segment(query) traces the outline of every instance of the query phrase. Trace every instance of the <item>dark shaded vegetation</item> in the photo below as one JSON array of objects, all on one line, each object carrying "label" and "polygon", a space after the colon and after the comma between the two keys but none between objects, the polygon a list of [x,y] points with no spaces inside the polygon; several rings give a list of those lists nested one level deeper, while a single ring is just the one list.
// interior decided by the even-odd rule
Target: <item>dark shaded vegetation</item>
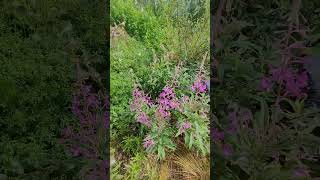
[{"label": "dark shaded vegetation", "polygon": [[[62,129],[68,124],[78,122],[71,111],[71,105],[72,95],[76,87],[74,84],[80,79],[86,79],[90,77],[99,84],[100,88],[105,88],[107,63],[106,64],[107,50],[106,31],[107,17],[106,4],[102,1],[82,1],[72,0],[46,1],[35,0],[31,1],[0,1],[0,42],[1,46],[0,55],[0,130],[0,178],[10,177],[10,179],[81,179],[77,174],[86,163],[84,159],[71,157],[58,142]],[[81,68],[76,71],[77,63]]]},{"label": "dark shaded vegetation", "polygon": [[[320,5],[318,1],[283,0],[257,1],[244,0],[238,1],[221,0],[214,3],[213,11],[213,58],[214,70],[213,74],[215,79],[211,97],[213,116],[212,146],[213,152],[212,175],[218,179],[312,179],[320,176],[319,161],[319,145],[320,139],[316,132],[319,127],[319,108],[315,106],[317,86],[320,82],[315,79],[319,67],[316,62],[319,55],[319,28],[320,22],[319,9]],[[307,68],[307,61],[311,56],[313,60],[312,64],[313,68]]]}]

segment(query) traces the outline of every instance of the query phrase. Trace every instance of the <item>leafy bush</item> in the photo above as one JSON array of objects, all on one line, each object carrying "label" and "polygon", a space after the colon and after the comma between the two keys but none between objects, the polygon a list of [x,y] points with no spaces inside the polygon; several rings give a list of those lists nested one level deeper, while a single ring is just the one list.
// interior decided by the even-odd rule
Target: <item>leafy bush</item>
[{"label": "leafy bush", "polygon": [[199,71],[194,83],[190,83],[189,91],[188,94],[180,94],[180,97],[176,96],[175,89],[179,89],[179,79],[184,76],[180,74],[181,69],[177,65],[172,81],[169,81],[155,102],[153,100],[137,87],[133,90],[133,100],[131,104],[131,111],[135,112],[137,121],[149,128],[148,134],[144,140],[144,146],[148,152],[156,152],[159,159],[164,159],[166,150],[175,150],[176,146],[172,138],[183,134],[185,143],[190,149],[194,147],[205,156],[209,151],[209,121],[208,116],[209,108],[209,96],[205,94],[208,90],[205,78],[202,71]]},{"label": "leafy bush", "polygon": [[133,0],[119,0],[111,2],[111,23],[119,24],[125,22],[126,29],[129,35],[135,38],[144,42],[147,47],[153,48],[160,51],[158,44],[162,44],[163,36],[162,23],[160,19],[147,10],[143,10],[136,8]]},{"label": "leafy bush", "polygon": [[[196,79],[197,69],[200,61],[207,58],[209,50],[209,1],[196,1],[199,3],[180,1],[144,1],[123,0],[111,2],[111,19],[114,25],[111,29],[111,123],[111,145],[115,150],[115,164],[112,168],[115,177],[147,178],[170,177],[164,174],[159,174],[160,168],[147,168],[150,156],[154,166],[160,163],[155,157],[159,159],[170,158],[169,147],[176,149],[181,147],[185,142],[192,152],[203,153],[207,159],[209,150],[208,94],[201,96],[192,91],[192,85]],[[182,113],[177,109],[170,110],[171,118],[161,121],[159,119],[159,111],[161,104],[159,95],[169,88],[174,88],[174,93],[178,100],[182,102],[182,96],[189,97],[181,104],[180,109],[186,109]],[[154,103],[144,106],[145,114],[137,112],[131,112],[129,103],[135,101],[132,92],[147,94]],[[154,141],[157,147],[147,149],[150,153],[147,158],[143,145],[148,146]],[[157,122],[162,122],[162,128],[157,128]],[[203,65],[206,73],[209,62]],[[200,80],[199,84],[203,84],[201,75],[199,75]],[[169,111],[163,109],[169,107],[162,107],[163,113]],[[205,79],[208,79],[208,74],[204,74]],[[137,123],[137,120],[143,123],[147,125]],[[177,76],[176,70],[180,70]],[[137,99],[142,98],[138,94]],[[146,121],[149,117],[152,121]],[[201,115],[197,114],[202,111]]]},{"label": "leafy bush", "polygon": [[305,101],[308,97],[309,89],[312,88],[309,83],[308,73],[302,64],[305,55],[311,55],[306,52],[309,37],[313,33],[305,31],[310,24],[306,21],[300,21],[302,17],[301,12],[306,13],[302,16],[310,17],[312,13],[305,11],[315,2],[289,1],[264,1],[253,3],[242,1],[225,1],[221,1],[214,6],[216,14],[214,18],[215,25],[214,44],[215,83],[212,98],[213,122],[214,126],[211,136],[213,144],[211,148],[216,149],[212,163],[213,174],[218,179],[310,179],[319,177],[317,163],[319,155],[319,148],[311,145],[319,143],[320,138],[315,132],[318,126],[319,110],[305,105]]},{"label": "leafy bush", "polygon": [[174,59],[180,59],[188,61],[201,61],[202,55],[209,50],[209,34],[210,30],[209,25],[209,0],[189,1],[166,1],[160,3],[155,1],[151,2],[135,2],[132,0],[127,1],[121,0],[119,1],[111,2],[111,22],[118,24],[125,22],[125,28],[129,35],[145,43],[145,47],[155,49],[157,53],[162,54],[168,53],[169,56]]},{"label": "leafy bush", "polygon": [[[111,61],[110,65],[111,67],[110,78],[111,76],[110,82],[111,86],[110,93],[112,106],[111,111],[111,122],[110,126],[112,137],[111,142],[117,140],[117,143],[121,143],[125,148],[129,152],[137,148],[135,141],[121,141],[126,139],[136,128],[133,123],[134,122],[134,118],[130,112],[128,99],[132,98],[131,97],[131,92],[133,88],[133,84],[132,84],[135,80],[133,73],[142,76],[147,73],[147,66],[145,61],[152,57],[152,53],[145,49],[142,43],[128,36],[123,36],[116,39],[112,39],[111,48]],[[119,29],[115,29],[115,31],[120,31]],[[131,72],[131,75],[126,74]]]},{"label": "leafy bush", "polygon": [[79,156],[83,158],[88,161],[86,167],[80,172],[85,179],[92,178],[107,178],[107,155],[106,151],[107,141],[107,118],[105,113],[107,109],[107,102],[105,97],[105,92],[101,91],[96,93],[92,90],[92,87],[80,84],[80,89],[75,95],[72,103],[72,110],[74,114],[79,120],[79,126],[77,127],[73,125],[69,126],[63,130],[63,138],[59,141],[67,147],[68,151],[74,156]]},{"label": "leafy bush", "polygon": [[0,129],[0,176],[10,179],[73,179],[84,164],[79,159],[68,156],[61,145],[57,142],[60,136],[60,130],[73,121],[73,116],[71,112],[71,104],[73,88],[72,84],[76,81],[75,70],[73,62],[76,56],[80,61],[86,61],[99,67],[98,72],[105,73],[105,47],[107,43],[104,38],[105,19],[101,19],[102,16],[106,17],[104,13],[105,7],[100,1],[49,1],[45,3],[41,1],[0,1],[0,8],[0,37],[1,41],[0,60],[1,65],[0,74]]}]

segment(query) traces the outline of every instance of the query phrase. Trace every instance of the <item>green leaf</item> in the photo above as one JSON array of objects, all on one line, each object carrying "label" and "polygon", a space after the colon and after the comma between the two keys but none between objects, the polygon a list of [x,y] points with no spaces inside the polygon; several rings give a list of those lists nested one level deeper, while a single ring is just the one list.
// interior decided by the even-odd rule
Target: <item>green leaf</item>
[{"label": "green leaf", "polygon": [[190,139],[188,145],[188,146],[190,150],[193,144],[193,134],[191,132]]}]

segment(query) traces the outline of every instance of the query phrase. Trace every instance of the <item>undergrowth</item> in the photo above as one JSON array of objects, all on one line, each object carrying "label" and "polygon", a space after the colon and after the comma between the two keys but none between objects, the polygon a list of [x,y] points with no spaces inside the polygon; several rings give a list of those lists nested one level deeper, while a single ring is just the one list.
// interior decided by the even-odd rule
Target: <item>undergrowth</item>
[{"label": "undergrowth", "polygon": [[105,74],[106,69],[105,60],[106,55],[105,48],[107,44],[104,37],[105,25],[105,6],[99,1],[80,1],[72,0],[60,1],[0,1],[0,42],[1,46],[0,55],[0,101],[0,179],[71,179],[78,178],[80,169],[86,164],[86,160],[70,156],[58,142],[63,128],[72,123],[77,124],[77,120],[73,115],[71,111],[72,94],[75,89],[73,85],[76,81],[75,61],[79,61],[83,64],[88,64],[95,69],[96,73]]},{"label": "undergrowth", "polygon": [[[209,151],[209,128],[208,107],[209,51],[209,1],[145,1],[121,0],[119,1],[111,1],[111,20],[112,24],[111,43],[111,146],[114,150],[115,163],[112,167],[112,177],[117,178],[140,179],[173,179],[189,178],[180,176],[172,177],[174,168],[163,162],[169,161],[174,152],[179,152],[178,146],[183,146],[198,159],[207,159]],[[209,174],[201,173],[204,178]],[[209,163],[203,161],[204,165]]]},{"label": "undergrowth", "polygon": [[214,127],[212,131],[212,149],[215,149],[212,160],[212,169],[215,179],[313,179],[319,176],[319,148],[316,144],[320,142],[319,134],[314,132],[319,126],[319,109],[305,102],[309,97],[312,87],[308,74],[313,73],[308,71],[304,65],[307,56],[317,56],[316,46],[313,39],[319,31],[318,1],[283,0],[261,1],[223,1],[216,1],[213,9],[214,31],[213,42],[214,86],[212,96],[211,96]]}]

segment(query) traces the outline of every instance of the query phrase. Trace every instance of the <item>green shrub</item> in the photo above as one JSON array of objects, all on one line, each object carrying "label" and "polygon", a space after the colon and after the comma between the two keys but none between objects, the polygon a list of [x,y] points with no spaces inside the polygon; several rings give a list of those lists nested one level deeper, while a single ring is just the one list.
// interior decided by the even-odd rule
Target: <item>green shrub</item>
[{"label": "green shrub", "polygon": [[[75,67],[73,62],[75,55],[83,62],[85,61],[100,67],[106,67],[104,58],[107,43],[104,38],[105,24],[104,13],[105,8],[100,1],[62,1],[0,1],[0,43],[1,47],[0,54],[0,100],[0,174],[4,174],[13,179],[71,179],[76,176],[83,164],[80,159],[69,157],[58,143],[60,132],[65,125],[74,120],[71,110],[71,99],[75,77]],[[105,69],[96,71],[105,73]]]},{"label": "green shrub", "polygon": [[133,0],[115,0],[111,2],[111,23],[119,24],[125,22],[126,31],[127,31],[129,35],[139,40],[144,42],[146,47],[156,49],[157,51],[161,50],[159,46],[162,42],[164,37],[163,30],[163,23],[160,19],[147,9],[138,9],[134,4]]}]

